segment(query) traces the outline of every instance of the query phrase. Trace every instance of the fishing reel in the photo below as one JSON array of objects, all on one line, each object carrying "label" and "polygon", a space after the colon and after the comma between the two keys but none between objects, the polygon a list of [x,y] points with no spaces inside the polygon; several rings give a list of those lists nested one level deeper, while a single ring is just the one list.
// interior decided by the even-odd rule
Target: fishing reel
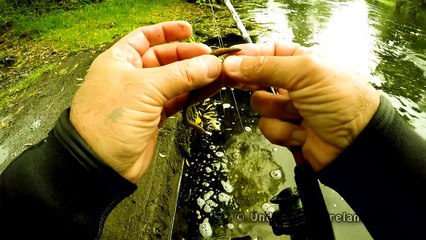
[{"label": "fishing reel", "polygon": [[284,235],[288,235],[295,239],[306,239],[304,238],[306,231],[306,219],[303,207],[299,196],[296,187],[290,187],[281,191],[277,196],[273,197],[270,201],[271,203],[278,204],[279,210],[272,213],[272,217],[268,220],[272,228],[273,232],[276,236]]},{"label": "fishing reel", "polygon": [[278,204],[279,209],[273,213],[268,222],[272,228],[273,232],[276,236],[285,235],[290,235],[292,240],[314,240],[318,239],[325,240],[334,240],[335,238],[329,215],[317,178],[315,178],[313,170],[308,162],[305,161],[295,166],[295,178],[297,187],[290,187],[283,190],[276,196],[271,199],[271,203]]}]

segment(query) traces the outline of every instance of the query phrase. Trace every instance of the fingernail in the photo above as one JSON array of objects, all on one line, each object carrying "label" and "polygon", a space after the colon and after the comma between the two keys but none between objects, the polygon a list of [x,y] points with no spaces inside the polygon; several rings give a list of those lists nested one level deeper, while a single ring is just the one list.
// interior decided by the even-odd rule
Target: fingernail
[{"label": "fingernail", "polygon": [[297,130],[293,130],[292,135],[292,140],[296,141],[301,144],[303,144],[305,142],[306,138],[306,130],[302,129],[295,129]]},{"label": "fingernail", "polygon": [[214,78],[218,77],[219,74],[221,69],[220,68],[220,64],[218,64],[218,61],[216,57],[210,56],[206,55],[208,56],[202,56],[203,59],[202,59],[208,70],[207,75],[208,78]]},{"label": "fingernail", "polygon": [[236,74],[240,72],[240,67],[242,60],[242,58],[238,56],[230,56],[225,59],[224,64],[225,69],[230,73]]}]

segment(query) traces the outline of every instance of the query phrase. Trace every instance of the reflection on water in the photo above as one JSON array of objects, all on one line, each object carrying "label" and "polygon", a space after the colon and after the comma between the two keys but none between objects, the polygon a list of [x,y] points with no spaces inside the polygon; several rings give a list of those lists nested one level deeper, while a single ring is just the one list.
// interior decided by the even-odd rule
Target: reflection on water
[{"label": "reflection on water", "polygon": [[[173,232],[173,239],[228,239],[232,237],[250,236],[265,239],[278,239],[271,234],[271,229],[263,215],[264,211],[262,207],[272,197],[285,187],[294,186],[293,173],[294,161],[287,149],[272,145],[263,138],[257,128],[257,115],[249,109],[249,93],[225,89],[211,99],[216,102],[217,112],[215,122],[220,122],[220,130],[214,132],[213,136],[193,136],[190,153],[184,169]],[[374,86],[384,92],[384,94],[415,129],[426,139],[426,28],[400,19],[392,13],[390,8],[373,2],[361,0],[343,1],[287,0],[275,1],[253,1],[234,3],[236,9],[246,20],[258,22],[267,29],[256,36],[256,42],[264,43],[278,40],[293,41],[315,48],[340,63],[350,67],[359,72],[372,75],[371,81]],[[361,223],[341,224],[333,223],[337,239],[369,239],[370,237]],[[352,210],[336,192],[324,187],[323,192],[331,214],[350,213]],[[234,98],[230,93],[235,93],[238,100],[238,113]]]}]

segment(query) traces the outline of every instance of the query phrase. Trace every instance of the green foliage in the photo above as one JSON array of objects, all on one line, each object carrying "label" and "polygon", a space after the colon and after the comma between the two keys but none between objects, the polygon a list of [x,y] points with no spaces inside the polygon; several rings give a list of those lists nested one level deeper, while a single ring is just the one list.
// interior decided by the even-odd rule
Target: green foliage
[{"label": "green foliage", "polygon": [[397,11],[405,15],[414,17],[416,18],[425,20],[426,18],[426,0],[395,0],[395,7]]},{"label": "green foliage", "polygon": [[396,0],[376,0],[376,1],[384,4],[388,6],[395,6],[395,1],[398,1]]},{"label": "green foliage", "polygon": [[35,71],[27,76],[18,83],[12,87],[9,88],[5,91],[0,92],[0,109],[4,108],[4,107],[13,102],[15,95],[16,94],[34,84],[40,76],[44,73],[51,71],[55,66],[55,64],[50,64],[48,65],[40,68]]},{"label": "green foliage", "polygon": [[30,0],[8,0],[6,4],[15,8],[29,8],[42,7],[47,8],[47,9],[52,7],[56,8],[59,7],[66,8],[75,7],[79,5],[83,5],[93,3],[98,3],[103,1],[101,0],[34,0],[36,1]]},{"label": "green foliage", "polygon": [[78,51],[82,49],[91,48],[101,43],[110,42],[143,24],[150,24],[156,21],[155,14],[150,13],[153,11],[158,12],[157,16],[166,16],[169,14],[169,20],[173,20],[173,13],[162,13],[165,5],[182,1],[164,0],[153,1],[145,0],[104,0],[102,3],[81,5],[79,8],[67,11],[63,10],[54,11],[50,13],[37,16],[28,14],[15,14],[13,18],[13,24],[14,34],[22,38],[27,38],[35,40],[48,42],[57,50]]},{"label": "green foliage", "polygon": [[104,0],[38,0],[34,1],[30,0],[0,0],[0,10],[3,14],[0,15],[0,29],[4,29],[9,27],[18,21],[14,18],[21,16],[25,16],[35,18],[48,14],[52,12],[57,12],[66,11],[84,8],[85,5],[95,3],[99,3]]}]

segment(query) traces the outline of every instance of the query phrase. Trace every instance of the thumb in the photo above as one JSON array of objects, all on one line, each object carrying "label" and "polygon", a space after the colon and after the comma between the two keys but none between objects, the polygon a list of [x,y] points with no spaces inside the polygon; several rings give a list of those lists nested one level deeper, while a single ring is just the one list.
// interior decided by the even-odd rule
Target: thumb
[{"label": "thumb", "polygon": [[222,63],[217,57],[210,55],[204,55],[166,65],[161,67],[155,68],[144,69],[152,72],[147,74],[151,80],[154,87],[165,99],[167,101],[182,94],[207,85],[217,79],[221,72]]},{"label": "thumb", "polygon": [[316,65],[314,57],[303,55],[305,56],[261,56],[257,57],[241,56],[230,56],[226,58],[223,64],[225,74],[229,77],[225,81],[225,85],[232,86],[245,89],[254,90],[265,87],[274,87],[283,88],[291,91],[301,89],[310,83],[304,81],[311,70],[314,70]]}]

